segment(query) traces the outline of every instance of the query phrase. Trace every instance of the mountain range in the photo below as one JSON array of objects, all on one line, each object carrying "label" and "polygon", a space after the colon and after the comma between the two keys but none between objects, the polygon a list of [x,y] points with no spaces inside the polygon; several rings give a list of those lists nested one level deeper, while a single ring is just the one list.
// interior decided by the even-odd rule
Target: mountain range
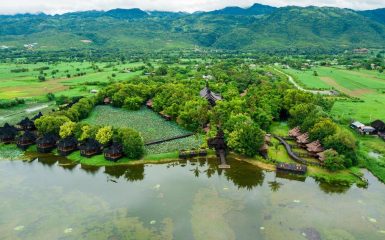
[{"label": "mountain range", "polygon": [[292,6],[278,8],[259,4],[255,4],[249,8],[231,7],[209,12],[197,12],[192,14],[180,12],[145,11],[138,9],[115,9],[107,11],[89,11],[68,13],[60,15],[30,14],[0,15],[0,49],[19,48],[46,50],[84,49],[88,48],[148,50],[199,48],[233,50],[241,51],[282,49],[349,49],[362,47],[367,48],[385,48],[385,9],[380,9],[365,11],[327,7],[298,7]]}]

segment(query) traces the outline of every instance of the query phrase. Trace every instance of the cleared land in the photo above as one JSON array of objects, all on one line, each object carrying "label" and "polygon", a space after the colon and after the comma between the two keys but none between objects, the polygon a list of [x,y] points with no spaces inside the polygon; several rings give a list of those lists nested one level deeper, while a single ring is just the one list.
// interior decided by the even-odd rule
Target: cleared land
[{"label": "cleared land", "polygon": [[[100,89],[96,82],[107,83],[111,81],[122,81],[141,74],[141,71],[133,72],[128,72],[127,69],[142,65],[142,63],[118,64],[79,62],[70,62],[68,63],[46,64],[45,63],[29,64],[0,64],[0,87],[1,99],[9,99],[17,97],[22,98],[37,97],[44,96],[49,92],[59,95],[72,96],[85,95],[89,94],[91,89]],[[38,81],[40,75],[45,75],[45,81]],[[25,72],[11,72],[19,69],[25,69]],[[81,72],[83,75],[79,76]]]},{"label": "cleared land", "polygon": [[[307,88],[334,88],[351,97],[359,98],[359,100],[346,99],[337,101],[332,110],[332,115],[339,118],[346,119],[352,119],[361,121],[367,123],[376,119],[385,119],[385,109],[384,105],[385,101],[385,74],[382,74],[376,71],[362,70],[350,70],[328,67],[318,67],[308,71],[288,70],[284,70],[290,74],[299,82]],[[313,71],[317,71],[318,76],[314,76]]]}]

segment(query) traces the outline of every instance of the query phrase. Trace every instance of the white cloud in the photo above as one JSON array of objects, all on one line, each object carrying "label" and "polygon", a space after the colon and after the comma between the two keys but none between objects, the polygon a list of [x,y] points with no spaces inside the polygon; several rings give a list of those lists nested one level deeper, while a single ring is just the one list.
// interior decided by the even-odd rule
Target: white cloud
[{"label": "white cloud", "polygon": [[219,9],[228,6],[238,6],[245,7],[250,6],[256,2],[273,6],[285,6],[289,5],[306,6],[312,5],[321,6],[331,6],[356,9],[366,9],[385,8],[385,0],[0,0],[0,14],[29,13],[45,12],[51,14],[89,10],[107,10],[115,8],[140,8],[146,10],[187,11],[185,12],[204,11]]}]

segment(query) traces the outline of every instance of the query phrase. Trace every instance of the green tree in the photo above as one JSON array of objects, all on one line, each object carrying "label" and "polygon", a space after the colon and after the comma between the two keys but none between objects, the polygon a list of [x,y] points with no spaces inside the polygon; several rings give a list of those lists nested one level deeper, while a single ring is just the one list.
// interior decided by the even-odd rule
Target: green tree
[{"label": "green tree", "polygon": [[207,123],[209,119],[208,118],[209,107],[208,102],[203,99],[197,99],[186,102],[185,104],[181,110],[178,118],[177,119],[178,124],[192,131],[196,131],[203,127],[205,123]]},{"label": "green tree", "polygon": [[322,119],[318,122],[310,129],[309,134],[310,139],[314,141],[315,140],[320,140],[323,144],[325,138],[332,135],[336,133],[337,129],[337,126],[331,119],[325,118],[323,119]]},{"label": "green tree", "polygon": [[227,142],[228,146],[236,152],[251,157],[255,156],[259,151],[264,142],[264,132],[254,123],[243,123],[239,125],[236,129],[228,135]]},{"label": "green tree", "polygon": [[343,155],[339,155],[335,150],[330,149],[325,151],[325,159],[324,166],[328,169],[332,171],[336,171],[341,170],[345,168],[344,163],[345,162],[344,157]]},{"label": "green tree", "polygon": [[81,134],[79,140],[81,141],[86,140],[86,139],[91,137],[92,136],[91,127],[89,125],[85,125],[81,127]]},{"label": "green tree", "polygon": [[127,97],[124,101],[123,108],[127,109],[128,110],[139,110],[141,107],[144,101],[141,97],[136,96],[134,97]]},{"label": "green tree", "polygon": [[96,134],[96,135],[95,139],[100,143],[104,145],[108,143],[112,140],[113,134],[113,130],[111,126],[107,126],[100,128]]},{"label": "green tree", "polygon": [[126,156],[130,159],[139,159],[143,156],[144,152],[144,144],[143,139],[140,134],[136,131],[132,129],[126,128],[122,129],[118,129],[117,132],[118,138],[120,142],[121,142],[123,146],[123,150]]},{"label": "green tree", "polygon": [[45,115],[35,121],[35,125],[38,131],[42,134],[49,134],[47,133],[59,134],[60,128],[65,123],[70,121],[71,120],[64,116],[59,116]]},{"label": "green tree", "polygon": [[65,138],[73,135],[76,127],[76,123],[72,122],[73,121],[69,121],[60,126],[60,129],[59,134],[61,138]]}]

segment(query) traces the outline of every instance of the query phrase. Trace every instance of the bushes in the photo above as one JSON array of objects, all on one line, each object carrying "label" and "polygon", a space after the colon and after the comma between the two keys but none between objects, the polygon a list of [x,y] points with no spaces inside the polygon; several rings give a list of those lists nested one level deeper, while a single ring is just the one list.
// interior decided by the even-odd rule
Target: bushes
[{"label": "bushes", "polygon": [[124,101],[123,108],[127,109],[128,110],[139,110],[141,107],[144,101],[141,97],[136,96],[134,97],[127,97]]},{"label": "bushes", "polygon": [[47,133],[59,134],[61,126],[67,122],[71,121],[70,120],[70,119],[64,116],[56,116],[50,115],[46,115],[41,117],[35,121],[35,125],[38,131],[42,134],[49,134]]},{"label": "bushes", "polygon": [[345,168],[345,163],[344,156],[338,154],[335,150],[330,149],[326,151],[325,152],[325,161],[324,166],[328,169],[332,171],[334,171],[341,170]]},{"label": "bushes", "polygon": [[10,108],[18,105],[26,103],[24,99],[20,99],[16,98],[12,100],[1,100],[0,98],[0,109]]},{"label": "bushes", "polygon": [[127,128],[122,128],[124,129],[119,129],[117,130],[117,134],[118,140],[122,143],[123,147],[123,150],[126,156],[130,159],[139,159],[143,156],[144,152],[144,144],[143,140],[141,136],[137,131]]}]

